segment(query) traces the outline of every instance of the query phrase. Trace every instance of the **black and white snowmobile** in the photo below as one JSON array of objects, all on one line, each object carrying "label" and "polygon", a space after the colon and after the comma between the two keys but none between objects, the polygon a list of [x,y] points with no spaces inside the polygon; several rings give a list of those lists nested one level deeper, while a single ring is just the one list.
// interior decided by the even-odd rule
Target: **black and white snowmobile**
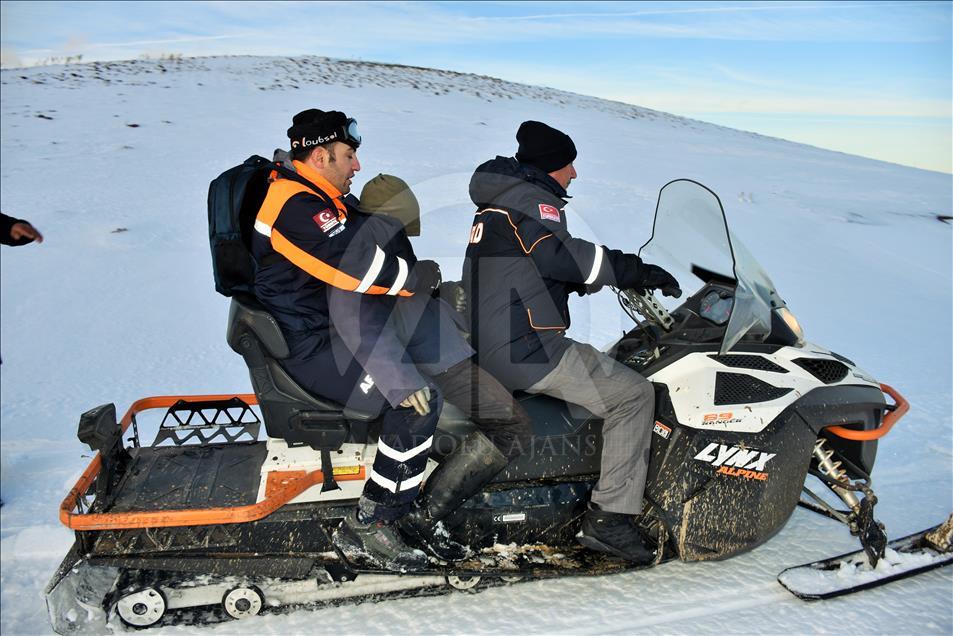
[{"label": "black and white snowmobile", "polygon": [[[429,570],[404,575],[358,567],[331,545],[330,534],[359,498],[377,450],[374,419],[315,397],[297,385],[280,366],[288,348],[274,320],[251,298],[233,298],[226,339],[249,367],[254,394],[154,397],[136,401],[119,421],[111,403],[86,412],[80,419],[79,439],[99,452],[62,504],[59,518],[76,533],[76,542],[46,589],[52,627],[60,634],[103,631],[114,618],[130,626],[240,618],[284,607],[423,594],[544,577],[611,573],[631,568],[627,562],[582,548],[575,540],[600,463],[601,422],[586,412],[546,396],[519,396],[533,420],[534,446],[443,522],[452,538],[473,548],[473,557],[453,564],[433,561]],[[873,563],[884,556],[889,541],[872,513],[876,499],[869,484],[879,440],[909,407],[894,389],[879,383],[846,357],[805,341],[800,326],[754,258],[729,230],[718,196],[696,182],[678,179],[661,189],[652,235],[639,254],[665,267],[684,283],[697,278],[702,285],[670,313],[653,295],[619,290],[620,303],[637,324],[608,350],[615,358],[651,379],[656,389],[656,416],[641,530],[658,541],[656,562],[723,559],[756,548],[780,530],[799,503],[845,524]],[[447,404],[441,418],[429,469],[451,453],[473,426]],[[829,489],[821,495],[804,488],[809,472]],[[949,536],[945,548],[933,562],[950,561]]]}]

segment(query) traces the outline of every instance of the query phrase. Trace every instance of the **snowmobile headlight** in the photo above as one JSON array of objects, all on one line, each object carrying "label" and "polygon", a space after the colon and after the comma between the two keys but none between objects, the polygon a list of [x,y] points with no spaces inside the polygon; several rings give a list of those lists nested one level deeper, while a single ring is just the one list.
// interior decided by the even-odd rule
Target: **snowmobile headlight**
[{"label": "snowmobile headlight", "polygon": [[776,312],[786,326],[792,333],[796,337],[798,346],[803,345],[804,341],[804,333],[798,321],[792,312],[786,307],[781,307],[776,310]]}]

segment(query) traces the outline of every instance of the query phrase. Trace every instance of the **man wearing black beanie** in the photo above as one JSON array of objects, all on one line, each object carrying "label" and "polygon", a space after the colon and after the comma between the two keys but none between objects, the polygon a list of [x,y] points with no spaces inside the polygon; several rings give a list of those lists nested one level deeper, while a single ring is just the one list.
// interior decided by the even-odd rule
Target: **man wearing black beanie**
[{"label": "man wearing black beanie", "polygon": [[519,146],[515,159],[522,164],[534,166],[546,173],[555,172],[573,163],[577,155],[575,145],[569,136],[543,123],[535,121],[525,121],[519,128],[516,136]]},{"label": "man wearing black beanie", "polygon": [[660,289],[666,295],[680,295],[677,281],[662,268],[642,262],[639,257],[573,237],[568,232],[565,214],[568,185],[578,176],[573,163],[578,153],[570,136],[539,121],[525,121],[517,131],[518,150],[514,159],[500,156],[477,167],[470,183],[470,197],[477,206],[464,265],[464,286],[471,303],[471,333],[479,364],[498,378],[508,389],[546,394],[582,406],[604,420],[601,472],[578,538],[583,545],[639,563],[648,563],[655,557],[630,517],[640,513],[649,460],[650,438],[654,420],[654,392],[651,384],[636,372],[589,345],[573,341],[565,335],[570,324],[568,293],[591,294],[606,285],[637,289]]},{"label": "man wearing black beanie", "polygon": [[358,201],[349,193],[353,176],[361,168],[356,152],[362,141],[355,120],[341,112],[310,109],[297,114],[287,132],[291,147],[290,166],[299,178],[274,177],[256,217],[250,248],[257,265],[254,284],[256,297],[277,322],[288,344],[290,354],[281,360],[282,368],[305,390],[358,412],[376,416],[381,422],[378,450],[358,505],[331,537],[337,547],[363,564],[399,571],[419,570],[427,565],[426,554],[407,545],[393,524],[407,514],[420,489],[442,403],[441,391],[411,365],[399,364],[402,351],[399,343],[381,353],[392,363],[372,377],[355,359],[332,325],[329,296],[332,289],[366,296],[405,298],[420,294],[428,297],[440,280],[430,267],[426,272],[420,261],[411,262],[390,245],[378,239],[371,217],[358,209]]}]

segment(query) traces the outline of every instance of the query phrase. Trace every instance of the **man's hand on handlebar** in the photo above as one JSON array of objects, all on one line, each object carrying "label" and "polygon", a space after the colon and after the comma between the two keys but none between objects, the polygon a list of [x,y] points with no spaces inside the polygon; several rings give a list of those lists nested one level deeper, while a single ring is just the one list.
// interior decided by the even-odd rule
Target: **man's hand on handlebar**
[{"label": "man's hand on handlebar", "polygon": [[639,285],[645,289],[659,289],[664,296],[679,298],[682,292],[677,281],[672,275],[662,268],[656,265],[644,264],[642,276]]}]

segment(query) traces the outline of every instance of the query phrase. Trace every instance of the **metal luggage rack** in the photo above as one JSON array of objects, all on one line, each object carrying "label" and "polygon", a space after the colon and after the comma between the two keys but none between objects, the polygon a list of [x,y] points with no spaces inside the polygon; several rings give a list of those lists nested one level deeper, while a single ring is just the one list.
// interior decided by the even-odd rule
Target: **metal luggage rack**
[{"label": "metal luggage rack", "polygon": [[227,447],[229,441],[239,441],[242,446],[256,443],[261,421],[251,407],[258,404],[256,394],[241,394],[178,396],[156,396],[139,399],[130,406],[118,424],[121,437],[107,448],[97,453],[61,504],[59,518],[64,525],[79,532],[205,526],[251,522],[268,516],[311,487],[323,481],[321,470],[294,472],[279,480],[263,500],[247,504],[176,510],[105,512],[108,501],[125,475],[124,464],[131,460],[131,455],[119,440],[124,438],[140,449],[141,440],[135,416],[147,411],[160,409],[165,411],[154,446],[165,443],[166,447],[154,450],[165,453],[173,448],[188,444],[197,449],[222,442],[221,446]]},{"label": "metal luggage rack", "polygon": [[[163,417],[151,447],[164,446],[204,445],[258,440],[261,423],[261,419],[248,403],[237,396],[226,399],[196,400],[181,399],[170,406]],[[131,415],[132,435],[127,439],[135,449],[142,445],[139,428],[135,413]]]}]

